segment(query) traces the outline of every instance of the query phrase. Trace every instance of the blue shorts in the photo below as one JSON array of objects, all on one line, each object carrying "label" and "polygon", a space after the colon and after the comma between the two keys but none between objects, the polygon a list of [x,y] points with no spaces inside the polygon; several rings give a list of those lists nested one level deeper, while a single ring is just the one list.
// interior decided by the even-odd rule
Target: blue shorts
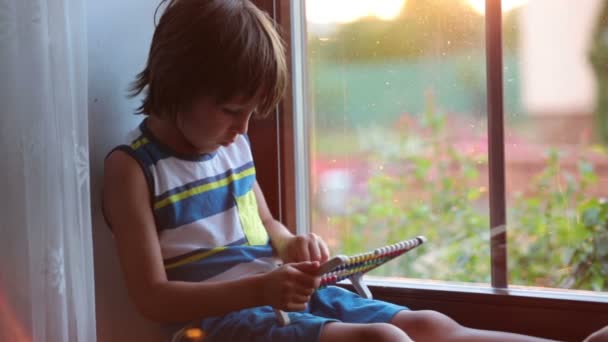
[{"label": "blue shorts", "polygon": [[331,286],[316,291],[311,297],[307,310],[300,312],[287,312],[292,323],[283,327],[278,324],[274,311],[270,306],[250,308],[228,314],[224,316],[204,319],[201,323],[201,327],[207,335],[203,342],[226,341],[269,342],[280,341],[318,341],[323,324],[331,322],[370,323],[389,322],[396,313],[408,308],[383,301],[366,299],[361,297],[354,293],[336,286]]}]

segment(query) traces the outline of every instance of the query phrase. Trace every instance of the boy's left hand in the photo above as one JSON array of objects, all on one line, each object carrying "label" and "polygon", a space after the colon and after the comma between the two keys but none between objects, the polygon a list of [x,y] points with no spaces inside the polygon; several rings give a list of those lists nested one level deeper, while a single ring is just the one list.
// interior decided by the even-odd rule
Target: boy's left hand
[{"label": "boy's left hand", "polygon": [[283,262],[287,263],[309,261],[319,261],[321,264],[329,259],[329,251],[327,246],[321,237],[313,233],[307,233],[309,234],[293,236],[288,239],[281,250],[279,250],[279,255]]}]

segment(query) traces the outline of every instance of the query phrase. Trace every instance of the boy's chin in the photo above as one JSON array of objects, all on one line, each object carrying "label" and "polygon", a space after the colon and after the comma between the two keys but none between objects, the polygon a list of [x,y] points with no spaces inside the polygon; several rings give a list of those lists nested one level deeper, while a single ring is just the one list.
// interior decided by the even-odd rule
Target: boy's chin
[{"label": "boy's chin", "polygon": [[227,147],[228,146],[235,142],[235,140],[232,140],[228,141],[224,141],[219,144],[219,146]]},{"label": "boy's chin", "polygon": [[213,153],[217,151],[218,149],[222,147],[226,147],[234,143],[234,140],[230,141],[226,140],[226,141],[219,142],[214,144],[210,144],[203,147],[203,146],[198,147],[198,152],[201,154],[209,153]]},{"label": "boy's chin", "polygon": [[216,145],[209,145],[202,147],[197,147],[196,151],[198,155],[199,154],[208,154],[216,152],[222,145],[218,144],[214,144]]}]

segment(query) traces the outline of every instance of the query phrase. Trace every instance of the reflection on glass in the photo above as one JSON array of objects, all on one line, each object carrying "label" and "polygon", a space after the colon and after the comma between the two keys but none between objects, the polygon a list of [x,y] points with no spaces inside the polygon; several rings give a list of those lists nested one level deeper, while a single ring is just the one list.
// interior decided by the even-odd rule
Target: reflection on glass
[{"label": "reflection on glass", "polygon": [[420,235],[429,237],[428,244],[378,269],[375,275],[486,283],[490,281],[486,145],[484,25],[483,17],[466,1],[431,0],[334,2],[307,0],[307,4],[309,102],[311,135],[312,230],[323,236],[335,253],[359,253],[386,244]]}]

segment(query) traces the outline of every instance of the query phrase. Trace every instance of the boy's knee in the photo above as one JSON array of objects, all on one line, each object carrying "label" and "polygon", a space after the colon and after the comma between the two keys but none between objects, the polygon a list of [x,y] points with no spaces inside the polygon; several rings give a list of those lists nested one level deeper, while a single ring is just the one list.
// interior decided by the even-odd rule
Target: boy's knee
[{"label": "boy's knee", "polygon": [[595,332],[589,336],[583,341],[585,342],[597,342],[608,341],[608,326],[605,326],[605,327]]},{"label": "boy's knee", "polygon": [[453,319],[442,313],[436,311],[430,310],[424,310],[420,312],[423,314],[424,319],[432,324],[447,325],[457,325],[457,324]]},{"label": "boy's knee", "polygon": [[363,331],[363,335],[361,340],[366,341],[380,341],[384,342],[405,341],[411,341],[408,335],[399,328],[392,324],[386,323],[373,323],[367,325]]},{"label": "boy's knee", "polygon": [[403,313],[399,313],[392,322],[409,334],[414,338],[417,336],[423,336],[427,337],[434,336],[451,335],[463,327],[449,317],[436,311],[428,310],[421,310],[419,311],[404,311]]}]

